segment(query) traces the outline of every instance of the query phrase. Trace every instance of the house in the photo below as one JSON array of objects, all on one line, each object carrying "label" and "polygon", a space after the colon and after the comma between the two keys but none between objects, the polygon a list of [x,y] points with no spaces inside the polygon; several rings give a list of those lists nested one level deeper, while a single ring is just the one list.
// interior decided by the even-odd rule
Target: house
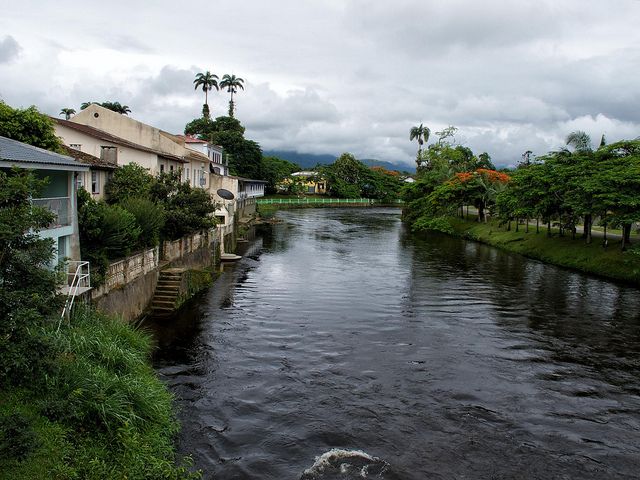
[{"label": "house", "polygon": [[223,160],[223,148],[190,135],[177,135],[177,137],[183,139],[185,147],[198,152],[208,157],[210,161],[210,172],[213,173],[224,176],[229,175],[228,161]]},{"label": "house", "polygon": [[109,180],[118,166],[107,161],[94,156],[85,152],[80,151],[66,145],[61,146],[66,154],[78,162],[89,166],[89,172],[79,172],[76,178],[77,188],[83,187],[86,191],[90,193],[95,200],[99,200],[104,199],[105,195],[104,190],[105,185]]},{"label": "house", "polygon": [[55,252],[54,265],[65,259],[80,260],[80,252],[76,195],[77,191],[77,177],[89,173],[89,166],[79,163],[69,156],[58,154],[7,138],[0,136],[0,168],[7,169],[15,167],[33,170],[36,177],[48,179],[48,183],[38,197],[32,200],[33,204],[47,208],[54,213],[56,217],[52,224],[38,233],[43,238],[49,238],[53,240]]},{"label": "house", "polygon": [[292,184],[296,184],[300,186],[302,191],[299,193],[310,194],[327,194],[327,184],[325,179],[318,174],[318,172],[312,171],[299,171],[291,174],[290,177],[285,179],[279,184],[278,189],[282,191],[286,191],[289,190]]}]

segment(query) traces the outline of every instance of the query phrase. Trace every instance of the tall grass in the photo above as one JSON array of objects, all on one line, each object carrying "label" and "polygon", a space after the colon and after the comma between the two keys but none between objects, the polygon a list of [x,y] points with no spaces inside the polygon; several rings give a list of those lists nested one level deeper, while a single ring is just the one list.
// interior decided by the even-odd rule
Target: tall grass
[{"label": "tall grass", "polygon": [[[158,380],[149,363],[152,342],[148,335],[120,321],[80,307],[67,325],[58,332],[53,328],[46,331],[55,347],[55,356],[52,369],[30,388],[0,392],[0,447],[18,429],[25,447],[16,449],[21,455],[6,451],[0,461],[0,479],[65,478],[76,479],[172,479],[199,478],[198,474],[189,473],[189,459],[182,459],[183,465],[176,466],[172,439],[179,428],[172,411],[172,398],[166,387]],[[11,431],[2,425],[12,426]]]}]

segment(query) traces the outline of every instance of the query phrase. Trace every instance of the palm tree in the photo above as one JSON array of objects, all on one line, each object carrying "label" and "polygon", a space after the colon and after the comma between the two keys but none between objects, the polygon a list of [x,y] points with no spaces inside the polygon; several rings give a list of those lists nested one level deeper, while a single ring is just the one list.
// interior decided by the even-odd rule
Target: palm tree
[{"label": "palm tree", "polygon": [[578,130],[570,133],[566,138],[565,143],[569,146],[573,146],[576,152],[586,153],[587,152],[592,152],[591,139],[589,135],[586,132]]},{"label": "palm tree", "polygon": [[195,89],[196,91],[200,86],[205,94],[205,103],[203,106],[203,117],[208,118],[209,116],[208,96],[208,92],[214,88],[219,91],[218,82],[218,76],[212,73],[207,70],[206,73],[197,73],[194,81]]},{"label": "palm tree", "polygon": [[422,149],[422,145],[427,142],[430,134],[430,129],[421,123],[420,126],[415,126],[411,128],[410,133],[410,141],[417,140],[419,145],[417,156],[417,162],[419,165]]},{"label": "palm tree", "polygon": [[245,90],[243,85],[244,81],[241,77],[237,77],[233,74],[231,75],[225,74],[222,79],[220,83],[220,88],[227,88],[227,92],[230,92],[231,98],[229,104],[229,116],[232,117],[234,116],[234,109],[233,94],[236,93],[238,88]]},{"label": "palm tree", "polygon": [[88,101],[87,102],[83,102],[80,107],[81,110],[83,110],[89,107],[92,104],[97,102]]},{"label": "palm tree", "polygon": [[65,114],[65,119],[68,120],[76,113],[76,110],[72,108],[62,108],[60,113],[58,114],[61,115]]}]

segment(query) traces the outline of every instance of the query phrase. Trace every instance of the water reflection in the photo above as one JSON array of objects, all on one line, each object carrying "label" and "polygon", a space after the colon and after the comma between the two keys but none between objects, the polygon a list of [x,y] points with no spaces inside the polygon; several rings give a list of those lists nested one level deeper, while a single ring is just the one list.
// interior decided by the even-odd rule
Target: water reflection
[{"label": "water reflection", "polygon": [[640,327],[638,290],[548,266],[475,243],[434,235],[418,239],[403,230],[397,209],[282,211],[283,222],[261,233],[262,243],[236,266],[227,268],[208,294],[172,322],[159,327],[160,347],[156,365],[181,400],[183,410],[180,449],[194,455],[197,465],[218,478],[299,478],[320,455],[333,449],[362,452],[388,466],[386,478],[634,478],[639,467]]}]

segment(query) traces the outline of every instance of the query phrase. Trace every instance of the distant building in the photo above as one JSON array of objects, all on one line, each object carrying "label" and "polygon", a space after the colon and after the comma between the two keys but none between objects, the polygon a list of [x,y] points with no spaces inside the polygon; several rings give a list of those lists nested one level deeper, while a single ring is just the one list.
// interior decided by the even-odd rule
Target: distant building
[{"label": "distant building", "polygon": [[77,178],[89,172],[89,166],[79,163],[69,156],[62,155],[55,153],[4,137],[0,137],[0,168],[7,169],[14,167],[32,170],[38,178],[48,178],[48,183],[40,195],[32,200],[33,204],[46,208],[55,214],[55,219],[49,227],[37,233],[43,238],[49,238],[53,240],[55,252],[54,265],[65,259],[80,260],[80,252],[77,207]]},{"label": "distant building", "polygon": [[95,200],[99,200],[104,199],[105,195],[104,187],[111,177],[118,166],[107,161],[65,145],[62,146],[66,154],[80,163],[87,165],[89,168],[89,172],[79,172],[76,178],[77,187],[83,187],[86,191],[90,193]]},{"label": "distant building", "polygon": [[283,180],[278,187],[278,190],[283,191],[287,191],[293,182],[300,183],[304,191],[301,193],[310,194],[327,194],[327,182],[318,172],[312,171],[299,171],[291,174],[290,177]]}]

